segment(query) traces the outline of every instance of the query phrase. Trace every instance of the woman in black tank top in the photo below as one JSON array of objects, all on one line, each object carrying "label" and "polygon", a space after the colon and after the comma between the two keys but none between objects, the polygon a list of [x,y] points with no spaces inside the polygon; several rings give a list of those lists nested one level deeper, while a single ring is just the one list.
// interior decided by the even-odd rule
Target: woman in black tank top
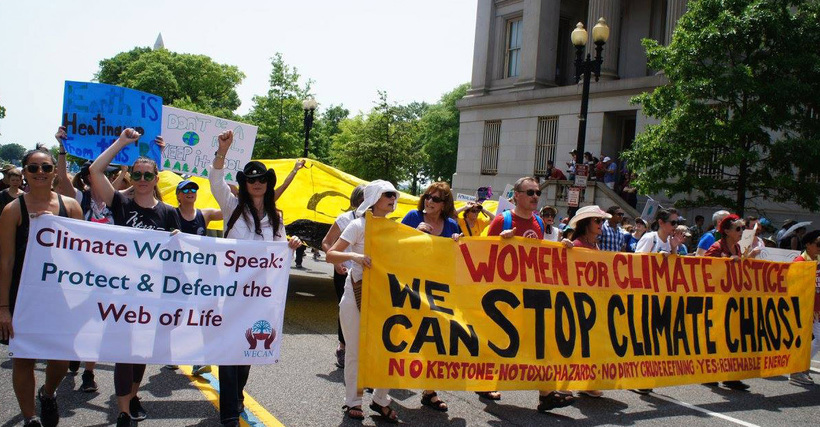
[{"label": "woman in black tank top", "polygon": [[[14,335],[11,323],[27,242],[30,219],[43,214],[51,214],[78,219],[82,219],[82,212],[78,203],[72,199],[65,198],[50,190],[55,176],[55,160],[45,148],[28,151],[22,159],[24,175],[31,191],[7,205],[0,217],[0,339],[5,343]],[[21,411],[26,424],[35,417],[35,395],[34,370],[35,360],[13,358],[13,388],[18,397]],[[59,416],[54,395],[68,368],[68,361],[49,360],[46,370],[46,382],[37,395],[41,402],[41,417],[43,425],[57,425]]]}]

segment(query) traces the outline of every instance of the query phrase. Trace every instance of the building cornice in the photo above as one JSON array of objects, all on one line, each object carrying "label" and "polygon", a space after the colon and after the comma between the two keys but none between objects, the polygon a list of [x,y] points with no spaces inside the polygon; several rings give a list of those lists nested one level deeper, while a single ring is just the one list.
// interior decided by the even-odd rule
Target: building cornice
[{"label": "building cornice", "polygon": [[[496,106],[540,103],[546,101],[551,102],[576,99],[580,100],[582,89],[581,84],[565,86],[522,90],[509,90],[499,93],[468,95],[457,102],[458,110],[465,110]],[[648,91],[667,83],[667,79],[661,73],[653,76],[641,77],[597,82],[592,84],[590,90],[590,97],[594,98],[610,96],[637,94]]]}]

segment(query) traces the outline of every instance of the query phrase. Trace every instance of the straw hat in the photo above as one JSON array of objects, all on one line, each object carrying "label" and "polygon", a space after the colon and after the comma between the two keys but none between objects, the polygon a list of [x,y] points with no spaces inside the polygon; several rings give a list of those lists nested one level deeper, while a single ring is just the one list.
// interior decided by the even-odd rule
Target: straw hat
[{"label": "straw hat", "polygon": [[577,212],[575,216],[573,216],[569,223],[569,227],[576,230],[578,222],[584,219],[589,218],[600,218],[609,219],[613,216],[600,209],[600,207],[596,205],[591,205],[580,208]]}]

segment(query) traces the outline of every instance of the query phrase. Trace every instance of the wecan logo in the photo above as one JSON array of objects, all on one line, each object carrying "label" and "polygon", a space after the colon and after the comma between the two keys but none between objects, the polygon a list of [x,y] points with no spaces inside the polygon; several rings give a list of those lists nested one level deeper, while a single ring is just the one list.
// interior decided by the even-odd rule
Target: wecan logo
[{"label": "wecan logo", "polygon": [[265,320],[258,320],[253,324],[252,328],[246,329],[245,336],[249,344],[249,349],[253,350],[257,348],[258,342],[262,340],[265,349],[270,349],[273,342],[276,336],[276,331],[273,330],[269,322]]}]

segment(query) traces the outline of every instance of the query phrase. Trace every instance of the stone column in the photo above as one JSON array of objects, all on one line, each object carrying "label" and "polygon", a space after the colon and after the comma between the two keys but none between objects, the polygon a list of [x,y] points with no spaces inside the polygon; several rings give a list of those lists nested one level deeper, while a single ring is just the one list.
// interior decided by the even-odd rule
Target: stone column
[{"label": "stone column", "polygon": [[667,0],[667,10],[665,34],[665,45],[671,43],[673,34],[679,19],[687,10],[687,6],[688,0]]},{"label": "stone column", "polygon": [[521,57],[521,70],[515,86],[521,88],[533,88],[555,86],[555,76],[557,63],[558,43],[558,30],[560,14],[560,0],[532,0],[526,4],[523,14],[523,23]]},{"label": "stone column", "polygon": [[490,0],[483,0],[478,2],[477,8],[476,29],[474,47],[474,54],[471,84],[471,88],[467,93],[477,95],[485,94],[489,87],[491,80],[491,63],[490,59],[492,56],[491,48],[494,44],[490,41],[493,33],[493,23],[495,12],[495,3]]},{"label": "stone column", "polygon": [[618,60],[620,44],[621,8],[621,0],[589,0],[587,23],[585,27],[589,35],[589,41],[587,45],[587,51],[594,59],[595,53],[595,46],[592,40],[592,29],[597,23],[599,18],[603,17],[610,28],[610,36],[602,51],[603,60],[600,79],[605,80],[618,79]]}]

